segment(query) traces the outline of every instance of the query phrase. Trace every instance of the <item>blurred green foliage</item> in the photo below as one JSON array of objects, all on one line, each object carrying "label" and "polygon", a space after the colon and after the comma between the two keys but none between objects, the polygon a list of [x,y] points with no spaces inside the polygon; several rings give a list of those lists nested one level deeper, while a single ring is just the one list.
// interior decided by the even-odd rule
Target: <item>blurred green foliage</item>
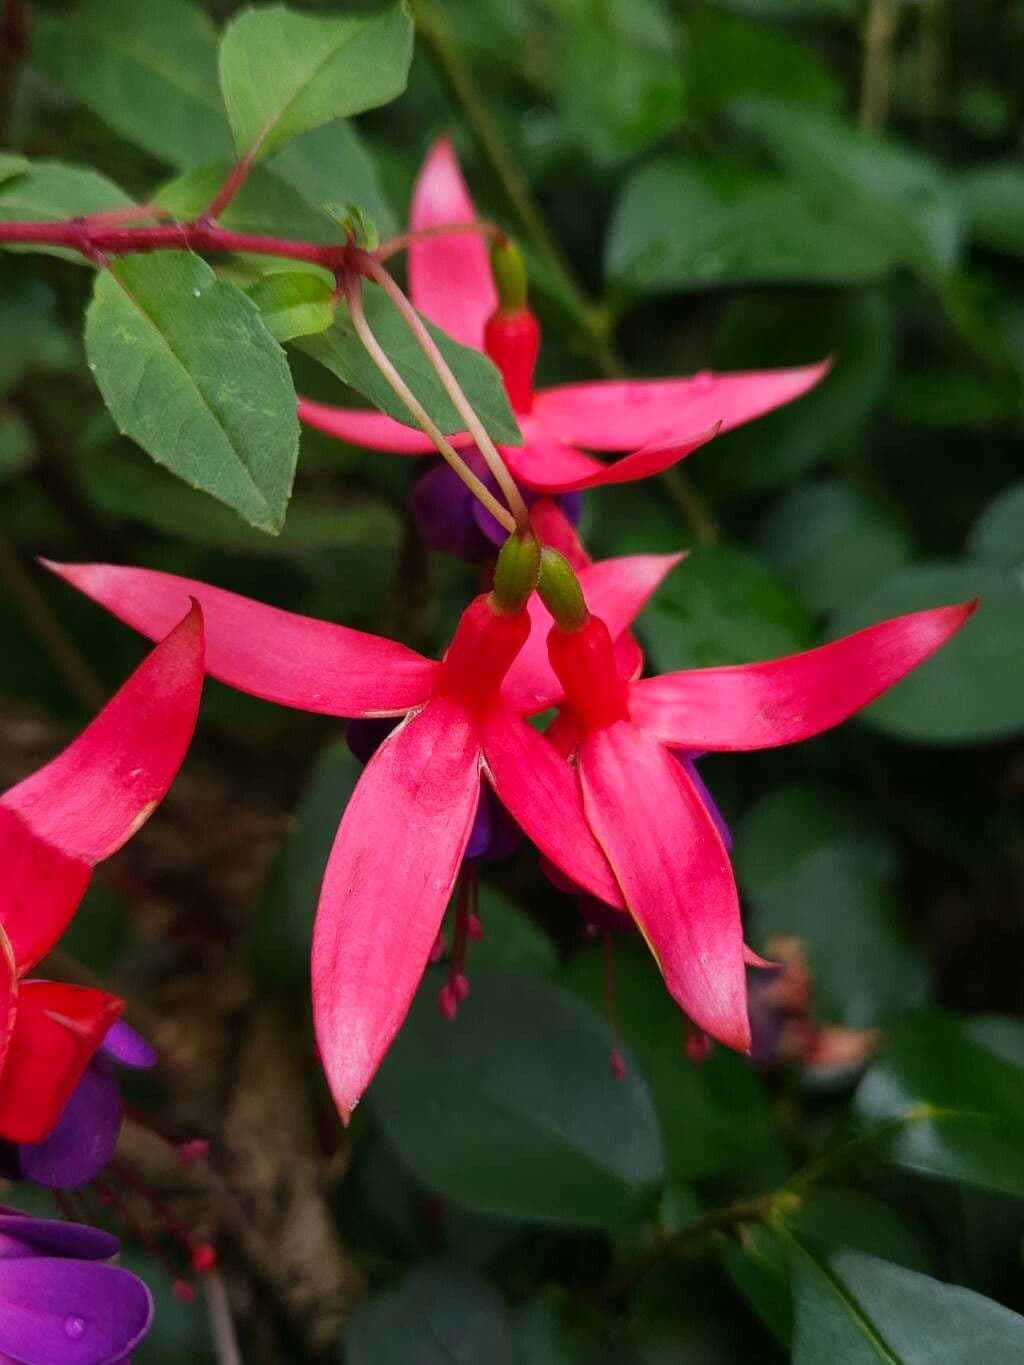
[{"label": "blurred green foliage", "polygon": [[[480,209],[525,243],[544,330],[542,383],[616,371],[656,375],[833,360],[828,378],[805,399],[701,449],[684,468],[709,513],[694,520],[657,482],[588,496],[582,530],[596,555],[692,547],[637,627],[654,668],[754,661],[807,647],[885,616],[980,595],[980,611],[954,643],[847,727],[793,751],[710,760],[703,771],[733,824],[748,940],[762,952],[781,934],[803,940],[821,1022],[887,1030],[879,1059],[824,1086],[799,1067],[764,1075],[720,1049],[698,1066],[686,1058],[681,1022],[639,944],[618,948],[615,1025],[604,1019],[605,965],[570,902],[541,881],[527,853],[484,874],[484,940],[470,949],[471,997],[453,1026],[437,1015],[434,971],[353,1127],[353,1169],[334,1200],[339,1225],[372,1288],[345,1337],[350,1365],[448,1361],[534,1365],[793,1360],[799,1363],[1017,1359],[1024,1349],[1019,1263],[1024,1182],[1020,965],[1024,948],[1024,486],[1020,469],[1024,380],[1024,170],[1020,161],[1024,6],[947,0],[416,0],[421,33],[405,95],[351,123],[338,117],[392,94],[367,87],[353,104],[316,84],[295,106],[271,61],[257,111],[233,105],[231,124],[248,147],[255,119],[296,115],[224,217],[234,229],[338,241],[331,205],[355,203],[384,234],[402,223],[416,169],[435,134],[451,131]],[[473,571],[422,552],[406,529],[410,461],[356,451],[304,430],[290,499],[295,430],[283,408],[275,458],[242,487],[264,534],[157,466],[115,424],[176,472],[209,488],[180,426],[143,431],[132,376],[139,343],[82,347],[91,280],[77,255],[0,259],[0,535],[20,555],[137,560],[438,650],[476,582]],[[39,6],[0,161],[0,219],[65,217],[146,200],[187,215],[206,204],[233,152],[217,84],[217,31],[236,7],[183,0],[84,0]],[[309,722],[211,687],[199,743],[238,796],[296,813],[251,916],[248,950],[259,990],[284,996],[305,1031],[306,959],[320,873],[357,768],[329,721]],[[299,391],[334,402],[385,401],[339,314],[328,329],[322,278],[240,258],[208,266],[180,257],[181,286],[237,312],[239,336],[262,311],[268,372],[285,374],[275,340],[305,339],[287,353]],[[0,583],[0,693],[68,720],[82,715],[13,579]],[[107,687],[140,652],[126,631],[30,568],[49,610]],[[93,969],[129,979],[138,947],[123,905],[91,900],[68,946]],[[161,1312],[139,1362],[208,1358],[204,1321],[172,1299],[156,1272]],[[569,265],[547,249],[493,145],[506,142]],[[470,358],[464,376],[497,432],[511,419],[492,372]],[[321,2],[316,14],[366,17],[374,6]],[[202,415],[210,365],[181,400]],[[151,365],[166,364],[180,341],[174,318]],[[883,7],[895,20],[882,49],[868,39]],[[612,1080],[607,1052],[620,1037],[628,1078]],[[792,1200],[745,1204],[791,1180]]]}]

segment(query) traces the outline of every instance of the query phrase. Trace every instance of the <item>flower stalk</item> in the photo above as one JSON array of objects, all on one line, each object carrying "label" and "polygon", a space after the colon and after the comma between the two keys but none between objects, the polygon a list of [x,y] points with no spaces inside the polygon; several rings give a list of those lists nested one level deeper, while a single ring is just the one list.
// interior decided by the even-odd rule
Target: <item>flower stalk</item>
[{"label": "flower stalk", "polygon": [[392,277],[372,256],[361,252],[360,263],[369,279],[379,284],[398,310],[423,351],[456,409],[462,417],[479,450],[501,491],[514,518],[515,528],[523,533],[529,526],[529,513],[522,496],[504,461],[416,310]]},{"label": "flower stalk", "polygon": [[511,534],[517,530],[516,520],[508,509],[502,506],[486,486],[468,467],[428,414],[384,351],[368,323],[362,303],[361,286],[358,276],[350,272],[344,276],[344,290],[354,328],[366,351],[390,386],[406,407],[416,423],[431,439],[442,456],[458,476],[491,514]]}]

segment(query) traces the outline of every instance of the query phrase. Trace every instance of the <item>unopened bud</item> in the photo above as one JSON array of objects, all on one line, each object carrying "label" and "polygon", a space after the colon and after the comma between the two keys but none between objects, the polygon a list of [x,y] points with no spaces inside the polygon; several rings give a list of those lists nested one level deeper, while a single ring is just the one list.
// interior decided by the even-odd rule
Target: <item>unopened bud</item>
[{"label": "unopened bud", "polygon": [[537,585],[538,592],[559,628],[564,631],[573,631],[581,629],[590,617],[579,581],[573,569],[563,555],[548,546],[541,553],[539,578]]},{"label": "unopened bud", "polygon": [[506,237],[494,238],[490,255],[492,272],[499,299],[499,311],[507,313],[516,312],[525,307],[527,299],[527,274],[524,259],[518,247]]},{"label": "unopened bud", "polygon": [[517,612],[524,607],[537,584],[541,563],[541,552],[539,543],[530,531],[522,535],[517,533],[508,537],[499,553],[494,573],[493,596],[499,609],[506,612]]}]

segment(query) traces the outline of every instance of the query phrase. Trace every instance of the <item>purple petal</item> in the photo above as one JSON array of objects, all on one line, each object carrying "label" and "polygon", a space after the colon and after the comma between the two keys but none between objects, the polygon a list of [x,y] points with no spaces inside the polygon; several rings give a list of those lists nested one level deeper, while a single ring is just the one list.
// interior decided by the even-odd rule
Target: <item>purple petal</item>
[{"label": "purple petal", "polygon": [[[494,543],[475,515],[476,510],[485,511],[458,476],[445,463],[436,465],[419,478],[413,487],[410,497],[413,516],[426,543],[433,549],[471,561],[485,559],[494,553]],[[474,450],[462,452],[472,469],[488,483],[490,478],[481,459]],[[508,534],[499,528],[500,536],[496,544],[502,544]]]},{"label": "purple petal", "polygon": [[[83,1260],[105,1261],[116,1255],[119,1249],[118,1239],[107,1232],[81,1224],[33,1217],[14,1212],[0,1213],[0,1237],[4,1243],[0,1258],[24,1256],[68,1257]],[[8,1249],[8,1244],[13,1244],[14,1249]],[[0,1277],[5,1273],[0,1268]]]},{"label": "purple petal", "polygon": [[156,1066],[159,1060],[159,1055],[153,1046],[137,1032],[122,1020],[116,1020],[107,1033],[99,1050],[119,1064],[136,1069],[148,1069]]},{"label": "purple petal", "polygon": [[698,772],[693,754],[676,751],[675,756],[685,769],[713,821],[727,851],[731,852],[733,842],[731,832],[712,795]]},{"label": "purple petal", "polygon": [[0,1267],[0,1351],[27,1365],[111,1365],[129,1355],[148,1330],[153,1314],[152,1299],[146,1286],[130,1272],[100,1263],[42,1257],[4,1260]]},{"label": "purple petal", "polygon": [[463,855],[464,859],[473,860],[481,858],[488,853],[492,838],[492,799],[486,782],[481,781],[480,798],[467,846]]},{"label": "purple petal", "polygon": [[116,1080],[107,1066],[99,1066],[94,1061],[86,1071],[65,1107],[57,1126],[43,1142],[19,1146],[19,1159],[23,1177],[52,1189],[71,1189],[90,1182],[108,1165],[114,1154],[122,1121],[122,1104]]}]

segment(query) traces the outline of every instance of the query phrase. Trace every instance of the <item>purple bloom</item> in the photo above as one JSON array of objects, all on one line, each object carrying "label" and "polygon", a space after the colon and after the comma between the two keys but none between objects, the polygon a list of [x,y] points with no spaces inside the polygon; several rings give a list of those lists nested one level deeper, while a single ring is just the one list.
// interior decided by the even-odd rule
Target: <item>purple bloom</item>
[{"label": "purple bloom", "polygon": [[150,1326],[154,1309],[148,1289],[134,1274],[107,1263],[120,1248],[116,1238],[104,1232],[76,1224],[29,1217],[6,1209],[0,1212],[0,1359],[26,1365],[113,1365],[127,1360]]},{"label": "purple bloom", "polygon": [[[494,555],[507,538],[507,532],[482,505],[447,464],[439,462],[417,480],[410,495],[413,515],[426,542],[431,548],[472,562],[486,559]],[[471,446],[459,451],[465,462],[493,493],[498,494],[497,484],[475,446]],[[580,493],[557,495],[554,500],[574,526],[579,520],[582,503]],[[539,495],[524,487],[522,492],[528,507]]]},{"label": "purple bloom", "polygon": [[149,1068],[157,1063],[157,1053],[143,1038],[122,1021],[115,1021],[65,1107],[55,1128],[41,1143],[15,1145],[4,1165],[13,1175],[52,1189],[71,1189],[89,1183],[110,1163],[116,1149],[123,1113],[123,1108],[115,1073],[114,1062],[136,1069]]}]

